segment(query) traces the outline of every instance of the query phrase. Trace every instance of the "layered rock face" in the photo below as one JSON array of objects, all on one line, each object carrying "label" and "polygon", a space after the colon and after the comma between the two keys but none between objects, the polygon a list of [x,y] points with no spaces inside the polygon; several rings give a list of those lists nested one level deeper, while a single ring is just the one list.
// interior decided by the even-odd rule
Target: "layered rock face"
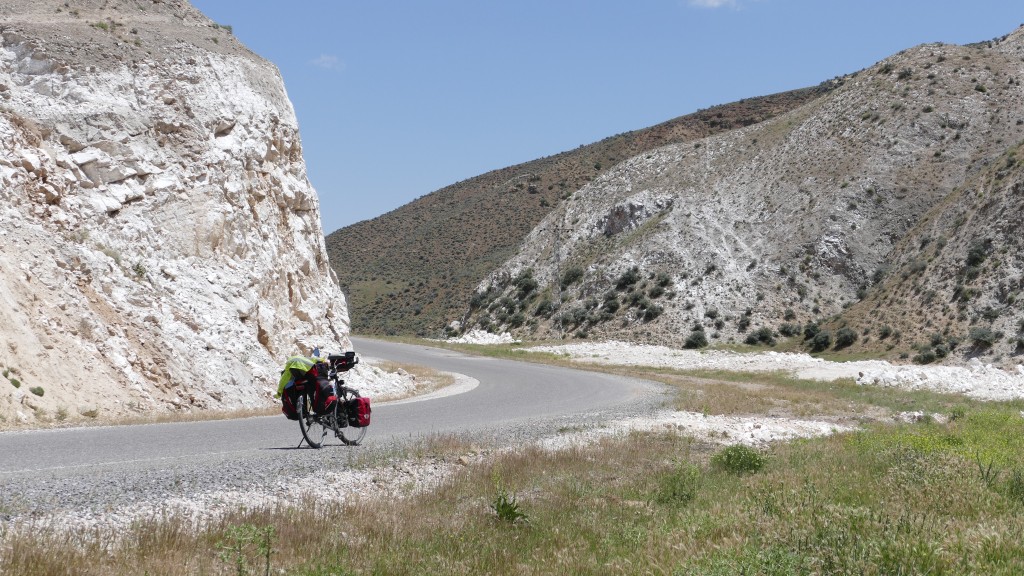
[{"label": "layered rock face", "polygon": [[[631,158],[578,191],[532,231],[519,253],[482,283],[462,327],[513,328],[540,336],[601,336],[683,344],[694,328],[703,328],[709,340],[740,341],[761,327],[774,334],[838,316],[855,303],[890,284],[878,284],[892,268],[892,258],[933,207],[962,193],[993,162],[1024,138],[1024,32],[1019,30],[1000,40],[971,46],[925,45],[897,54],[871,68],[838,80],[834,91],[780,117],[691,144],[672,145]],[[959,310],[920,315],[914,325],[906,327],[896,352],[909,350],[917,337],[937,331],[966,338],[968,327],[985,321],[982,309],[1006,307],[1009,297],[982,292]],[[928,229],[932,240],[944,235],[950,262],[967,259],[967,228]],[[971,237],[991,239],[995,246],[1010,246],[1007,228],[996,219],[978,218],[972,222]],[[1008,252],[998,273],[1014,280],[1002,292],[1016,292],[1024,267],[1018,254]],[[882,298],[893,317],[917,307],[913,298]],[[862,325],[851,325],[864,343],[886,319],[861,317]],[[1020,223],[1019,206],[999,201],[993,212]],[[1011,305],[995,328],[1006,333],[1022,314]],[[919,297],[930,289],[922,283],[916,290]],[[1012,353],[1015,344],[1007,342],[1002,351]]]},{"label": "layered rock face", "polygon": [[349,349],[347,307],[327,261],[316,196],[306,177],[296,118],[277,69],[240,45],[225,27],[217,26],[184,1],[17,1],[0,6],[0,370],[0,418],[26,420],[166,409],[228,408],[266,404],[283,357],[316,345],[333,350]]}]

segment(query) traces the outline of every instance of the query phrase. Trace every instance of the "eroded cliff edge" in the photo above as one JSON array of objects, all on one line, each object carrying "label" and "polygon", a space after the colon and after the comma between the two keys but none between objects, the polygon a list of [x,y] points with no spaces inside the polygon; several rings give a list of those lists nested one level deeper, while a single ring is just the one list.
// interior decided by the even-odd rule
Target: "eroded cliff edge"
[{"label": "eroded cliff edge", "polygon": [[277,69],[242,46],[230,33],[183,1],[16,1],[0,6],[0,366],[8,381],[0,380],[0,417],[24,420],[148,410],[256,406],[267,402],[281,357],[314,344],[335,349],[349,348],[347,306],[327,261],[316,193],[307,180],[296,118]]}]

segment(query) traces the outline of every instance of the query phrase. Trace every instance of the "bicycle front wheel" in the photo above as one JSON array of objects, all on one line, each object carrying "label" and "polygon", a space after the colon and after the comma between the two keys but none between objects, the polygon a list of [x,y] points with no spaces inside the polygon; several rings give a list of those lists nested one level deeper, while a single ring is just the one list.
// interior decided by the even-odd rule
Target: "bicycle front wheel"
[{"label": "bicycle front wheel", "polygon": [[320,417],[314,414],[312,407],[310,396],[306,394],[302,394],[298,400],[297,411],[299,418],[299,425],[303,436],[310,448],[319,449],[322,445],[328,430],[323,424]]}]

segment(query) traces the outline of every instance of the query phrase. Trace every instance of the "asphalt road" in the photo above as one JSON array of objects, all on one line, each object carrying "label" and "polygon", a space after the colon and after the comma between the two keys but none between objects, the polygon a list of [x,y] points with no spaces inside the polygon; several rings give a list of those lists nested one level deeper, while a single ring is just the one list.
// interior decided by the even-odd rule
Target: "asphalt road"
[{"label": "asphalt road", "polygon": [[[476,357],[437,348],[390,343],[358,338],[353,341],[357,354],[464,374],[479,381],[479,385],[468,392],[415,402],[374,405],[372,421],[363,446],[381,446],[438,434],[499,434],[526,435],[587,419],[598,419],[649,408],[657,403],[657,388],[650,382],[525,362]],[[297,423],[278,416],[231,420],[0,433],[0,483],[13,479],[28,480],[34,477],[85,479],[89,474],[115,470],[120,472],[164,470],[178,466],[199,467],[243,459],[251,465],[253,460],[279,461],[284,451],[310,453],[314,450],[295,450],[302,440]],[[325,447],[350,450],[339,445]]]}]

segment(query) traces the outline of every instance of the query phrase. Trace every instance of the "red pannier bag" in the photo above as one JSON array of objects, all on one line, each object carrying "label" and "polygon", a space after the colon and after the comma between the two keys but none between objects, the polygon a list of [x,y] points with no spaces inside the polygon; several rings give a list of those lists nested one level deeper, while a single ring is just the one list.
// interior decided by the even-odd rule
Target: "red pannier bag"
[{"label": "red pannier bag", "polygon": [[319,377],[316,381],[316,385],[313,402],[313,408],[315,413],[321,415],[329,413],[333,409],[333,405],[337,398],[335,394],[333,385],[327,380]]},{"label": "red pannier bag", "polygon": [[369,426],[371,415],[370,399],[366,396],[349,400],[346,404],[346,411],[349,425],[355,427],[364,427]]}]

